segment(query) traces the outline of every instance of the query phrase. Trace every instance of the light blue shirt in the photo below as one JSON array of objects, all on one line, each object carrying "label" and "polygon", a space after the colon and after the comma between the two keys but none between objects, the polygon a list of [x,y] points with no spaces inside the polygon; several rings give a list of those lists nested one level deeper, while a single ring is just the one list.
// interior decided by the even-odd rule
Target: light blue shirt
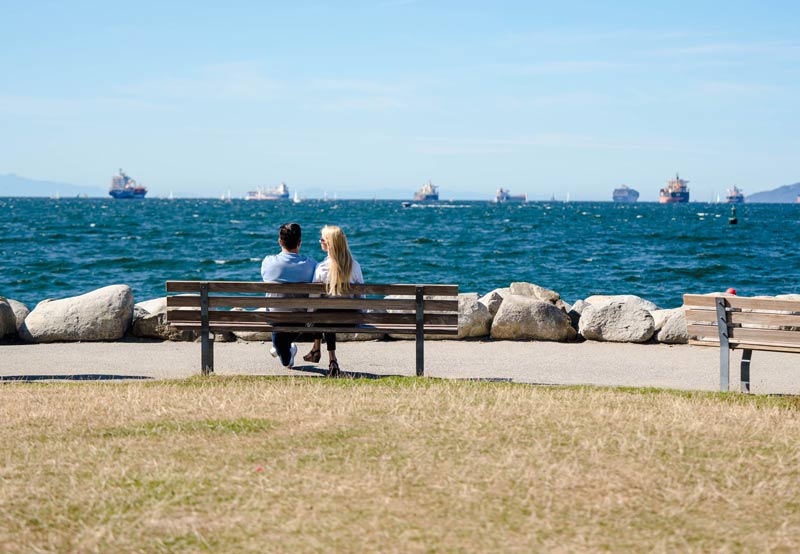
[{"label": "light blue shirt", "polygon": [[279,254],[266,256],[262,262],[261,273],[263,281],[267,282],[286,283],[303,283],[312,281],[317,263],[314,259],[294,253],[281,251]]}]

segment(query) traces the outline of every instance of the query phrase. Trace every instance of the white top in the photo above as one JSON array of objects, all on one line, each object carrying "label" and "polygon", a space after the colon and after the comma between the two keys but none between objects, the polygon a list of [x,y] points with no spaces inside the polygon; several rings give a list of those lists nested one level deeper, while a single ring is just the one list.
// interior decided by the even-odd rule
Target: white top
[{"label": "white top", "polygon": [[[327,283],[329,279],[331,259],[327,256],[323,261],[317,264],[313,278],[313,282]],[[354,258],[350,283],[353,284],[363,284],[364,280],[361,268],[358,262]]]}]

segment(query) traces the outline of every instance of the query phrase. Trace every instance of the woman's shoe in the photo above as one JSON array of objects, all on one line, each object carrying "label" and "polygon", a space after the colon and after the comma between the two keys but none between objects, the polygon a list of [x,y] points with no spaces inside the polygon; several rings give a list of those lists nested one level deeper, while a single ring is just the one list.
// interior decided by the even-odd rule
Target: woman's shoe
[{"label": "woman's shoe", "polygon": [[318,363],[321,358],[321,350],[317,349],[312,349],[309,353],[303,356],[303,360],[314,363]]},{"label": "woman's shoe", "polygon": [[329,365],[329,372],[326,376],[331,378],[338,377],[340,374],[340,369],[337,361],[336,360],[332,360]]}]

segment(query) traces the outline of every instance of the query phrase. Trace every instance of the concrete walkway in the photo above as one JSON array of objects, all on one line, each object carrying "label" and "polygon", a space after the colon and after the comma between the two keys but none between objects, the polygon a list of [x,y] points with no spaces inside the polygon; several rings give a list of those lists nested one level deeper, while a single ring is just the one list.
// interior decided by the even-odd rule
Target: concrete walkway
[{"label": "concrete walkway", "polygon": [[[445,378],[483,378],[542,384],[571,384],[665,388],[716,391],[719,385],[719,349],[681,345],[601,343],[597,342],[571,343],[492,341],[427,341],[425,347],[426,375]],[[199,373],[200,345],[196,343],[161,342],[112,342],[108,343],[68,343],[0,346],[0,376],[32,379],[70,375],[91,378],[183,378]],[[268,353],[269,345],[264,343],[215,343],[215,370],[217,374],[321,376],[327,368],[327,355],[319,365],[303,362],[301,355],[309,350],[309,344],[301,344],[294,371],[285,370]],[[338,356],[342,370],[370,376],[395,375],[415,375],[414,341],[368,342],[339,343]],[[800,355],[754,351],[751,371],[752,391],[756,393],[800,394]],[[731,390],[738,390],[740,352],[734,351],[731,365]]]}]

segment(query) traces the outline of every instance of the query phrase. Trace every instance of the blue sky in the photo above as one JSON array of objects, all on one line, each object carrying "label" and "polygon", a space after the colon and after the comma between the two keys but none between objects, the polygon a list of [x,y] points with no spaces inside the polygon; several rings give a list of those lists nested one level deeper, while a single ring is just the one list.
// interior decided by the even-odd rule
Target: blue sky
[{"label": "blue sky", "polygon": [[624,183],[640,191],[642,200],[656,200],[659,188],[676,171],[689,180],[694,200],[708,200],[735,182],[748,194],[799,181],[800,2],[565,2],[443,2],[404,0],[349,2],[0,2],[0,173],[104,187],[119,166],[150,187],[152,195],[199,193],[216,196],[229,189],[235,197],[254,187],[283,182],[307,195],[322,189],[341,197],[408,196],[428,178],[440,186],[442,198],[490,198],[499,185],[535,198],[610,199],[611,189]]}]

